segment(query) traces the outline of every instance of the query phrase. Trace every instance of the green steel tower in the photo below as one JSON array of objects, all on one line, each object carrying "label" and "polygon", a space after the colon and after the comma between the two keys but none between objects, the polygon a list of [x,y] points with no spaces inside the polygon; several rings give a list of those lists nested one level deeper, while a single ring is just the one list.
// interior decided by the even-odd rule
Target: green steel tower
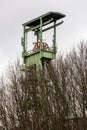
[{"label": "green steel tower", "polygon": [[[29,70],[36,69],[34,70],[40,69],[44,69],[45,65],[53,59],[55,59],[56,54],[57,50],[56,43],[56,27],[64,22],[62,21],[58,23],[57,24],[57,20],[59,20],[64,17],[65,17],[65,15],[57,12],[49,12],[45,14],[30,21],[23,24],[23,36],[21,41],[22,47],[23,45],[23,50],[22,54],[24,65],[23,69],[27,69]],[[43,39],[43,32],[47,31],[53,28],[53,42],[51,47],[49,47],[49,43],[44,42]],[[32,44],[34,44],[32,50],[27,50],[27,46],[28,42],[27,37],[29,32],[30,32],[33,31],[36,38],[36,41]]]}]

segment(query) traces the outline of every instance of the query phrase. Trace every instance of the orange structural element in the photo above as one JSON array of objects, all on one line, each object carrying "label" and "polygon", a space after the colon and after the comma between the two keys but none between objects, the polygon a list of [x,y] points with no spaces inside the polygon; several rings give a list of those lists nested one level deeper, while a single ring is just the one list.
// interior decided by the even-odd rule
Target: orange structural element
[{"label": "orange structural element", "polygon": [[[41,43],[40,42],[36,42],[33,48],[33,51],[41,49],[40,48]],[[45,42],[42,43],[42,48],[46,50],[48,49],[48,44]]]}]

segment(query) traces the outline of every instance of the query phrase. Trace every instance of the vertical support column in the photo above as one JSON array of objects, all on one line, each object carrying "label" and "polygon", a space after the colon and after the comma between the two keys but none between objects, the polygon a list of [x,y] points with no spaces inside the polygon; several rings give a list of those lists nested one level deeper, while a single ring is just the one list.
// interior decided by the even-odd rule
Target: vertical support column
[{"label": "vertical support column", "polygon": [[27,32],[25,32],[25,26],[23,26],[23,53],[24,65],[25,63],[25,55],[27,51]]},{"label": "vertical support column", "polygon": [[40,17],[40,43],[41,41],[40,52],[42,48],[42,17]]},{"label": "vertical support column", "polygon": [[37,33],[37,42],[40,42],[40,30],[38,28]]},{"label": "vertical support column", "polygon": [[25,25],[23,28],[23,33],[24,45],[24,54],[27,50],[27,32],[25,32]]},{"label": "vertical support column", "polygon": [[25,52],[27,52],[27,32],[25,32]]},{"label": "vertical support column", "polygon": [[23,25],[23,37],[21,39],[21,43],[23,47],[22,55],[24,63],[25,63],[25,27]]},{"label": "vertical support column", "polygon": [[54,53],[56,53],[56,21],[54,21]]},{"label": "vertical support column", "polygon": [[41,54],[42,56],[41,52],[43,47],[42,42],[42,17],[40,17],[40,69],[42,70],[42,66],[43,62],[42,64],[42,59],[41,58],[42,58]]},{"label": "vertical support column", "polygon": [[39,40],[39,32],[37,30],[37,43]]},{"label": "vertical support column", "polygon": [[25,41],[24,30],[24,25],[23,28],[23,37],[21,43],[22,41],[23,50],[23,54],[25,50]]}]

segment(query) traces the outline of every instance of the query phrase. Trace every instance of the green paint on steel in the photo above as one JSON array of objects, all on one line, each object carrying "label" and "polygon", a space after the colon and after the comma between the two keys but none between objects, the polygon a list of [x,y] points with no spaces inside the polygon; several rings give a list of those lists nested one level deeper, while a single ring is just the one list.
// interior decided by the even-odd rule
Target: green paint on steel
[{"label": "green paint on steel", "polygon": [[[55,49],[57,48],[56,41],[56,27],[61,24],[63,23],[63,21],[59,23],[56,23],[57,21],[58,20],[64,17],[65,17],[65,15],[57,12],[50,12],[48,13],[47,13],[28,22],[24,24],[23,25],[23,32],[22,43],[23,49],[22,56],[24,60],[25,69],[30,66],[35,65],[37,69],[38,68],[42,68],[42,59],[44,62],[49,61],[50,61],[55,58],[57,50]],[[31,32],[29,31],[34,31],[35,36],[36,34],[37,39],[35,45],[38,46],[40,46],[36,49],[35,47],[35,50],[27,50],[27,38],[28,32]],[[52,28],[54,29],[53,40],[53,44],[51,48],[50,48],[48,44],[43,42],[43,32],[47,31]],[[53,23],[54,24],[48,27],[43,29],[43,27],[46,27],[44,26],[51,24],[49,23]]]}]

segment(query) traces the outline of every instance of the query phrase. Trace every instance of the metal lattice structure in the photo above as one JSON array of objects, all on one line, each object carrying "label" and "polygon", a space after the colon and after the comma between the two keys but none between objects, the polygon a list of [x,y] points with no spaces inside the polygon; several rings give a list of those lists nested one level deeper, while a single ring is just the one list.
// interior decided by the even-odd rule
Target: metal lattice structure
[{"label": "metal lattice structure", "polygon": [[[58,23],[57,24],[57,20],[59,20],[66,16],[65,15],[57,12],[50,12],[48,13],[47,13],[30,21],[23,24],[23,33],[22,42],[23,50],[22,55],[24,63],[24,69],[28,68],[28,69],[30,68],[35,69],[39,69],[37,68],[43,69],[45,65],[46,62],[50,62],[51,60],[55,58],[57,50],[56,47],[56,27],[64,22],[62,21]],[[35,35],[37,38],[33,48],[30,52],[30,50],[27,50],[27,34],[31,31],[33,31]],[[53,38],[53,43],[52,47],[49,47],[49,43],[43,42],[43,32],[47,31],[53,28],[53,33],[54,31]],[[47,25],[50,25],[51,23],[51,26],[47,27]]]}]

